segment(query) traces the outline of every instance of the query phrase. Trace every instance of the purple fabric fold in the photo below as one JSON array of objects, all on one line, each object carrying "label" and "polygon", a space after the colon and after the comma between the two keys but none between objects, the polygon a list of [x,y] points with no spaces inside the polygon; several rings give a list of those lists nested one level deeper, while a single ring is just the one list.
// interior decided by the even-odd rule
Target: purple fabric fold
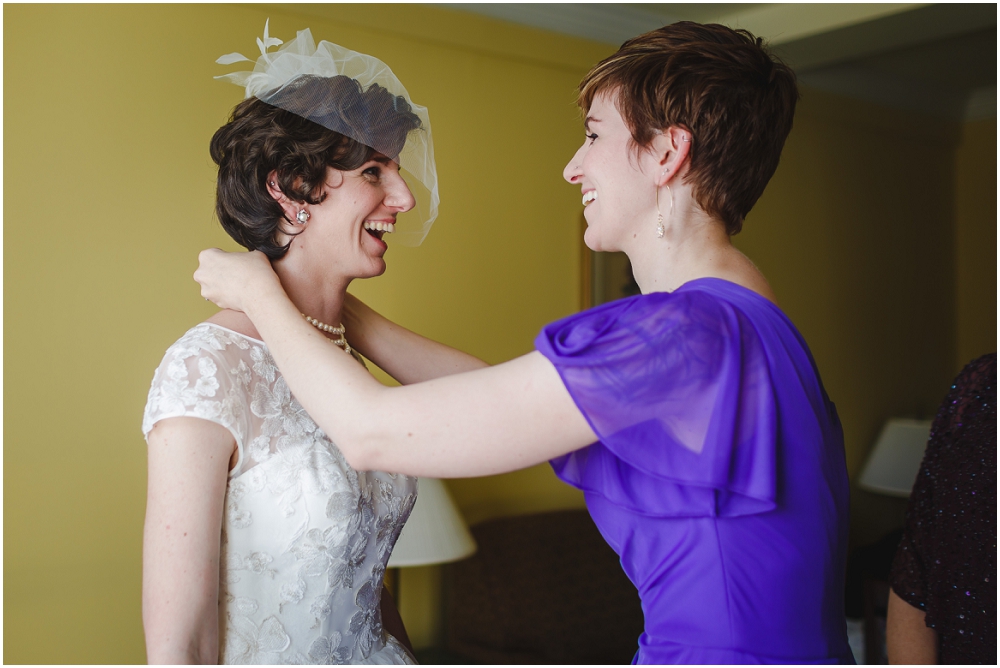
[{"label": "purple fabric fold", "polygon": [[601,440],[589,447],[552,461],[556,474],[574,486],[603,495],[611,501],[644,515],[669,517],[736,516],[765,512],[776,507],[776,407],[767,359],[754,326],[740,311],[704,292],[660,293],[620,300],[548,325],[536,340],[536,348],[554,364],[577,405]]}]

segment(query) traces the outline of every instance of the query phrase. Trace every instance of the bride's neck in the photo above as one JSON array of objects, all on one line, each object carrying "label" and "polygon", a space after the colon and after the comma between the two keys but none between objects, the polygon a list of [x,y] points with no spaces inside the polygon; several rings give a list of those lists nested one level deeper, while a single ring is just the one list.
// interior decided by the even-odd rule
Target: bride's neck
[{"label": "bride's neck", "polygon": [[272,263],[273,268],[289,298],[302,313],[324,323],[336,326],[341,322],[341,312],[350,278],[332,274],[328,268],[321,270],[314,270],[291,263],[283,258]]},{"label": "bride's neck", "polygon": [[[287,295],[300,312],[324,323],[337,326],[341,323],[341,312],[347,289],[351,279],[329,275],[329,269],[322,272],[311,272],[282,260],[278,260],[271,263]],[[207,319],[207,321],[256,339],[262,338],[251,320],[242,312],[227,309],[223,309]]]}]

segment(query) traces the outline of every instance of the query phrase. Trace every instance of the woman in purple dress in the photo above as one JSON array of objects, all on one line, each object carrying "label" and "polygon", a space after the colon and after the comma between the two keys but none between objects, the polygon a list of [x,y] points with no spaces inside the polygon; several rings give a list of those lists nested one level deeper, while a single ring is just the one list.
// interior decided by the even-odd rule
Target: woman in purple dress
[{"label": "woman in purple dress", "polygon": [[247,313],[262,334],[294,394],[355,467],[434,477],[465,477],[501,473],[549,460],[561,479],[584,490],[590,513],[639,591],[646,619],[636,663],[852,663],[843,614],[843,582],[847,541],[848,485],[840,424],[803,338],[780,309],[764,277],[730,242],[776,168],[798,99],[794,74],[748,33],[716,25],[677,23],[635,38],[593,69],[581,84],[579,102],[586,115],[586,140],[564,170],[566,181],[581,188],[588,226],[584,241],[595,251],[626,251],[643,294],[603,305],[546,326],[536,340],[537,351],[494,367],[394,325],[354,300],[345,309],[350,343],[403,383],[403,387],[383,387],[307,323],[283,293],[263,255],[204,251],[197,277],[206,298]]}]

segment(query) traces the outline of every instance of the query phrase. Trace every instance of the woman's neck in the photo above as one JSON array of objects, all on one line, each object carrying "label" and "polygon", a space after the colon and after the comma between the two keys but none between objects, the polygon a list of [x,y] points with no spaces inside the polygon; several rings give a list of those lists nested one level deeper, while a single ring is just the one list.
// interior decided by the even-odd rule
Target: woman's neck
[{"label": "woman's neck", "polygon": [[716,274],[719,263],[734,250],[722,223],[703,212],[685,192],[674,195],[677,199],[671,212],[663,219],[664,235],[657,238],[655,231],[656,214],[651,214],[647,225],[641,225],[626,251],[632,265],[633,273],[642,293],[672,291],[691,280]]},{"label": "woman's neck", "polygon": [[[341,322],[341,312],[350,279],[307,271],[283,260],[272,261],[272,266],[278,276],[283,288],[290,299],[300,312],[323,323],[338,326]],[[262,338],[250,319],[242,312],[224,309],[211,316],[207,321],[256,339]],[[327,334],[333,338],[338,337]]]},{"label": "woman's neck", "polygon": [[289,298],[302,313],[321,322],[335,326],[341,323],[341,313],[345,297],[351,278],[331,274],[329,267],[319,270],[312,270],[297,263],[291,263],[284,258],[271,264]]},{"label": "woman's neck", "polygon": [[[749,259],[733,246],[722,221],[711,217],[698,207],[688,193],[679,194],[673,213],[664,219],[664,237],[655,237],[655,226],[652,222],[645,227],[626,251],[632,264],[633,273],[642,293],[672,291],[692,280],[709,277],[722,279],[744,286],[775,302],[776,298],[766,280]],[[647,238],[640,239],[643,232]]]}]

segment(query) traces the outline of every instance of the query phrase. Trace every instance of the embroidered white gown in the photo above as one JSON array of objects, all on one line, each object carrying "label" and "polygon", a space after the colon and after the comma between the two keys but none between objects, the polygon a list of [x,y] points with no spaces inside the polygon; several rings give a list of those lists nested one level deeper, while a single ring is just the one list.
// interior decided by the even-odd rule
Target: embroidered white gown
[{"label": "embroidered white gown", "polygon": [[237,443],[239,461],[230,473],[227,487],[221,547],[220,600],[220,663],[403,664],[416,663],[399,642],[383,630],[380,609],[382,579],[391,550],[416,499],[416,478],[388,473],[355,471],[294,398],[264,343],[207,322],[194,327],[168,349],[154,376],[141,428],[146,436],[158,420],[181,416],[199,417],[229,428]]}]

